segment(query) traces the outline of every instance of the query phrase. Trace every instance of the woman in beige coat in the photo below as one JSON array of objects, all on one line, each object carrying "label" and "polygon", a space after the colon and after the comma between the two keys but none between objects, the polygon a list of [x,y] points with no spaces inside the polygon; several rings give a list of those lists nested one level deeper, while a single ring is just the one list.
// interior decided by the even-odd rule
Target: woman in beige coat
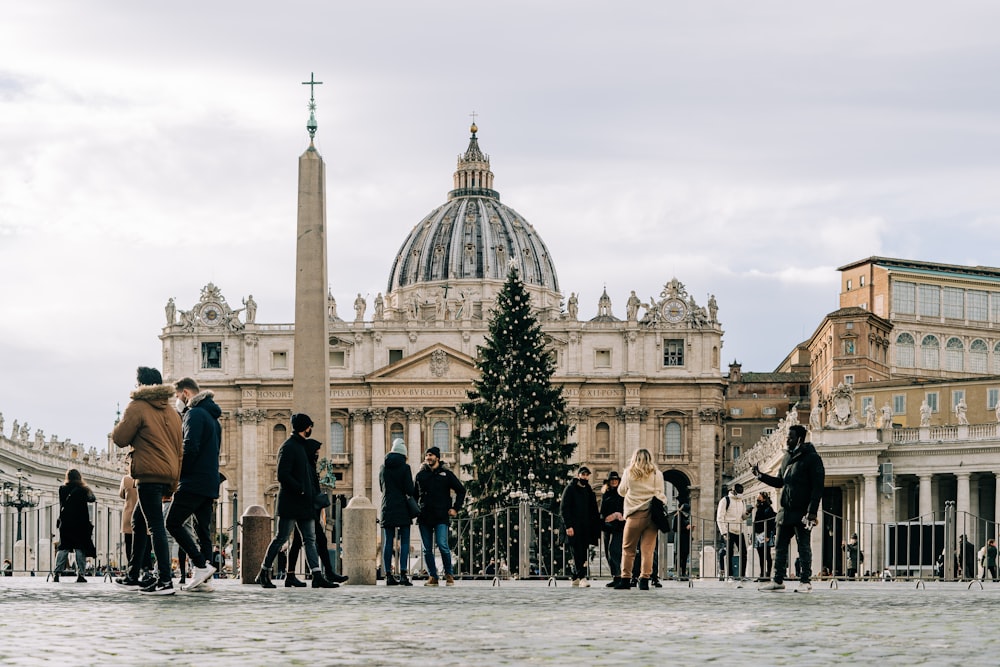
[{"label": "woman in beige coat", "polygon": [[[637,542],[640,546],[641,556],[639,590],[648,590],[650,577],[652,573],[653,556],[657,535],[657,528],[652,522],[650,508],[651,500],[655,496],[666,504],[663,477],[653,461],[651,453],[645,448],[636,451],[633,455],[629,466],[623,475],[618,491],[624,499],[624,513],[626,520],[623,539],[622,573],[631,572],[636,552]],[[630,589],[630,582],[627,576],[623,576],[621,581],[613,588],[620,590]]]}]

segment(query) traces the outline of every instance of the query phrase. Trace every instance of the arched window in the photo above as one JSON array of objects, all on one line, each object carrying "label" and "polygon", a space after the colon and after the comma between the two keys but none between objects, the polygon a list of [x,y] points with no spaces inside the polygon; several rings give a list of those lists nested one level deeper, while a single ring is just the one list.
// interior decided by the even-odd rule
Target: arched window
[{"label": "arched window", "polygon": [[678,455],[682,454],[682,429],[680,424],[674,421],[670,421],[666,426],[664,430],[664,453],[667,455]]},{"label": "arched window", "polygon": [[921,343],[922,353],[922,367],[928,369],[938,369],[940,364],[940,344],[937,338],[933,335],[929,335],[924,337]]},{"label": "arched window", "polygon": [[346,453],[345,430],[343,424],[339,422],[332,422],[330,428],[330,454],[341,454]]},{"label": "arched window", "polygon": [[282,424],[279,424],[274,427],[272,434],[272,451],[277,453],[277,451],[287,438],[287,430],[286,426]]},{"label": "arched window", "polygon": [[896,362],[897,366],[905,368],[913,368],[915,360],[915,342],[913,336],[907,333],[902,333],[897,337],[896,344]]},{"label": "arched window", "polygon": [[444,453],[450,451],[450,432],[449,425],[444,421],[437,421],[433,424],[432,431],[432,435],[433,445],[437,447]]},{"label": "arched window", "polygon": [[1000,342],[995,344],[993,351],[993,374],[1000,374]]},{"label": "arched window", "polygon": [[986,342],[980,339],[972,341],[970,348],[969,360],[970,366],[969,371],[984,374],[988,372],[988,348]]},{"label": "arched window", "polygon": [[954,371],[960,371],[964,370],[964,346],[961,340],[955,336],[947,340],[946,347],[945,365],[947,370]]},{"label": "arched window", "polygon": [[610,428],[608,424],[604,422],[601,422],[596,425],[595,432],[595,439],[596,451],[601,452],[605,452],[609,451],[610,445]]},{"label": "arched window", "polygon": [[389,440],[390,448],[392,443],[397,438],[405,440],[404,435],[404,430],[402,424],[395,422],[390,425],[390,436]]}]

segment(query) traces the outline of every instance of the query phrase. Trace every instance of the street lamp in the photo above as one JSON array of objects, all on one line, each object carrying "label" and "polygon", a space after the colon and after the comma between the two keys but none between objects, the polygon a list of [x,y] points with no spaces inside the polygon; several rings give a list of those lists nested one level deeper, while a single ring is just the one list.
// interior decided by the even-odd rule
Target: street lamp
[{"label": "street lamp", "polygon": [[535,485],[536,475],[530,470],[527,476],[527,488],[523,489],[519,488],[509,493],[509,497],[514,501],[518,502],[519,509],[518,544],[518,577],[524,580],[530,576],[531,523],[530,510],[533,502],[538,506],[542,505],[543,501],[551,501],[555,494],[551,489],[545,490]]},{"label": "street lamp", "polygon": [[26,476],[19,467],[16,474],[17,482],[16,488],[12,482],[4,481],[2,490],[3,494],[2,506],[7,507],[14,507],[17,511],[17,532],[16,541],[20,541],[22,537],[22,509],[37,507],[42,493],[24,482]]}]

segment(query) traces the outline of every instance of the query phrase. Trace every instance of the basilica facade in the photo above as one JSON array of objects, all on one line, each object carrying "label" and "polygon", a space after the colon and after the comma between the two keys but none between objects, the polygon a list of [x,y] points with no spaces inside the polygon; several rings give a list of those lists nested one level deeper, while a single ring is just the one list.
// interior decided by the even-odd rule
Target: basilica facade
[{"label": "basilica facade", "polygon": [[[600,481],[612,470],[622,471],[635,448],[649,448],[677,498],[689,499],[696,513],[712,514],[723,435],[724,379],[720,366],[723,333],[714,297],[700,305],[679,279],[665,274],[663,284],[635,286],[640,293],[658,294],[643,302],[634,292],[617,314],[606,292],[591,308],[561,290],[554,261],[536,229],[514,209],[500,202],[488,156],[481,150],[474,124],[466,151],[460,155],[447,201],[409,229],[395,258],[387,258],[388,287],[369,304],[359,293],[348,316],[340,313],[332,297],[327,300],[330,437],[321,452],[322,476],[341,494],[379,499],[378,469],[395,436],[405,439],[413,464],[427,446],[438,445],[451,465],[461,464],[457,441],[473,427],[459,409],[475,376],[478,346],[483,345],[495,299],[511,266],[518,268],[556,364],[555,382],[563,387],[576,448],[574,462],[587,464]],[[288,435],[293,396],[294,323],[257,323],[257,304],[251,295],[234,308],[221,288],[209,283],[185,310],[171,300],[161,335],[165,378],[190,376],[215,393],[223,414],[222,467],[226,494],[238,493],[241,507],[256,503],[273,512],[277,489],[276,452]]]}]

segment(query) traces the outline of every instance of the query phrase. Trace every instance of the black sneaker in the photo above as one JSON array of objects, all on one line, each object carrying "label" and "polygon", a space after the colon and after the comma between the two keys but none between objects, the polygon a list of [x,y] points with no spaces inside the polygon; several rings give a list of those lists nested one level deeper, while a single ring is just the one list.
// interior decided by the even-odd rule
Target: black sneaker
[{"label": "black sneaker", "polygon": [[164,582],[157,581],[146,587],[139,589],[139,593],[145,595],[173,595],[175,591],[172,585],[172,581],[169,580]]},{"label": "black sneaker", "polygon": [[138,582],[139,588],[144,588],[156,583],[157,579],[148,573],[146,573]]},{"label": "black sneaker", "polygon": [[135,591],[139,590],[141,586],[139,581],[126,576],[127,577],[121,577],[114,579],[114,584],[119,588],[124,590]]}]

